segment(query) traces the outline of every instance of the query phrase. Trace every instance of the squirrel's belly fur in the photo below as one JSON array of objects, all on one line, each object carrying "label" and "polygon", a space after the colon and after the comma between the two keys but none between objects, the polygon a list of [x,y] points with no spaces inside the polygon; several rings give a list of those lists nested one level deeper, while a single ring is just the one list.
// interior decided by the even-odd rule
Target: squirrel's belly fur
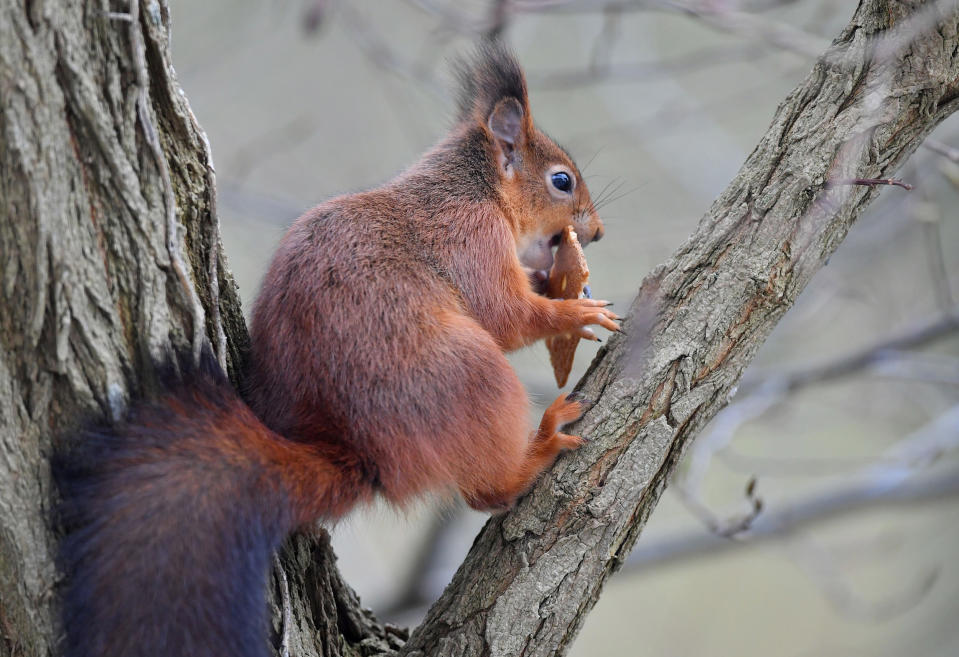
[{"label": "squirrel's belly fur", "polygon": [[312,521],[334,519],[377,494],[398,505],[426,491],[460,492],[475,509],[501,509],[513,503],[562,450],[578,448],[582,439],[558,431],[583,412],[579,401],[560,397],[547,409],[537,430],[529,431],[527,395],[503,353],[549,335],[571,333],[590,338],[589,324],[616,330],[615,316],[596,300],[551,300],[534,294],[516,248],[538,266],[551,259],[550,246],[567,225],[573,225],[584,243],[602,236],[602,226],[579,173],[567,154],[532,124],[523,74],[512,55],[500,46],[488,46],[463,70],[459,117],[451,133],[409,170],[383,188],[330,200],[297,219],[275,255],[254,308],[244,398],[233,389],[209,354],[198,365],[185,356],[174,360],[162,394],[133,404],[126,422],[82,431],[54,458],[53,471],[61,495],[64,647],[65,657],[262,657],[269,654],[265,584],[272,553],[290,531]]}]

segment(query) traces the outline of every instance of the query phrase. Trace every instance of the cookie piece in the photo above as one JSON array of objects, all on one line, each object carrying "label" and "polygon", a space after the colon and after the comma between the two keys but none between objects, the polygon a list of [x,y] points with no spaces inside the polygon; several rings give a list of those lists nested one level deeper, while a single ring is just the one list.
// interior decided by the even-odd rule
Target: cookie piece
[{"label": "cookie piece", "polygon": [[[583,251],[572,226],[568,226],[563,230],[546,285],[546,296],[555,299],[573,299],[581,297],[587,285],[589,272]],[[550,360],[558,386],[563,387],[566,383],[573,364],[575,351],[580,338],[571,334],[563,334],[546,338],[545,342],[550,355]]]}]

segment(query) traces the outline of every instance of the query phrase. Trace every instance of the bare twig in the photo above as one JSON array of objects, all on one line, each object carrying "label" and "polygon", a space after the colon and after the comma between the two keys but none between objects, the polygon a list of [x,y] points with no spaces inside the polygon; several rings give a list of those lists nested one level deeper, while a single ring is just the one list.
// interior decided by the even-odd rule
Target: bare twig
[{"label": "bare twig", "polygon": [[267,164],[273,157],[284,154],[290,149],[305,142],[314,131],[317,120],[314,113],[304,113],[277,125],[272,125],[265,131],[247,140],[238,147],[232,157],[232,177],[236,179],[237,183],[242,184],[256,168]]},{"label": "bare twig", "polygon": [[[667,59],[623,64],[614,64],[605,63],[578,70],[560,70],[528,75],[530,84],[538,88],[561,89],[622,82],[649,82],[684,73],[705,71],[715,67],[752,60],[761,53],[761,49],[751,45],[743,47],[725,45],[703,48]],[[737,98],[742,99],[742,92],[737,90]]]},{"label": "bare twig", "polygon": [[932,354],[889,351],[887,359],[877,363],[873,366],[875,374],[882,377],[904,379],[920,382],[947,385],[959,385],[959,358],[942,353]]},{"label": "bare twig", "polygon": [[[717,415],[709,432],[700,437],[693,447],[683,477],[675,483],[677,492],[687,508],[711,531],[726,536],[748,529],[761,509],[761,505],[753,505],[753,516],[738,514],[724,520],[711,511],[701,494],[702,484],[711,465],[713,457],[729,447],[736,433],[742,425],[761,416],[787,398],[787,394],[814,382],[821,382],[856,372],[881,358],[889,349],[901,349],[922,344],[959,330],[959,308],[953,313],[925,322],[889,339],[819,367],[785,375],[766,377],[762,384],[755,386],[749,394],[727,407]],[[824,470],[832,472],[849,464],[832,464],[826,469],[816,468],[817,475]],[[808,463],[800,464],[793,463],[789,466],[794,470],[801,467],[803,472],[809,472]]]},{"label": "bare twig", "polygon": [[675,0],[662,3],[667,7],[696,18],[717,29],[754,40],[762,41],[786,51],[801,55],[808,58],[816,58],[829,46],[828,41],[820,37],[808,33],[788,24],[772,20],[756,14],[732,10],[718,3],[688,0]]},{"label": "bare twig", "polygon": [[923,142],[924,147],[942,156],[955,163],[959,164],[959,150],[937,140],[928,139]]},{"label": "bare twig", "polygon": [[722,518],[716,514],[697,496],[691,496],[691,489],[681,485],[676,487],[676,492],[683,503],[690,512],[702,522],[711,533],[727,538],[731,538],[749,530],[764,508],[764,502],[755,493],[757,479],[753,477],[747,484],[745,488],[745,499],[747,503],[747,511]]},{"label": "bare twig", "polygon": [[887,508],[892,506],[921,504],[933,501],[945,501],[959,496],[959,468],[951,467],[906,479],[891,487],[867,478],[859,479],[845,479],[836,486],[819,490],[800,499],[784,504],[768,504],[764,513],[756,518],[747,532],[733,540],[701,528],[679,531],[641,542],[625,562],[624,570],[640,570],[689,559],[714,556],[723,552],[787,536],[811,526],[833,518],[873,508]]},{"label": "bare twig", "polygon": [[492,0],[490,10],[489,25],[485,31],[484,37],[489,41],[494,41],[500,38],[505,31],[509,20],[509,12],[508,8],[509,0]]},{"label": "bare twig", "polygon": [[603,13],[603,22],[601,30],[595,39],[591,48],[588,63],[589,69],[597,73],[604,71],[609,65],[615,45],[621,34],[620,24],[622,12],[619,7],[611,6],[605,9]]},{"label": "bare twig", "polygon": [[895,593],[876,600],[867,600],[847,582],[843,570],[835,561],[831,553],[820,545],[808,539],[795,540],[787,548],[787,552],[793,562],[798,565],[835,609],[845,616],[853,619],[879,622],[893,618],[913,608],[922,601],[931,589],[938,577],[939,567],[929,568],[912,583]]},{"label": "bare twig", "polygon": [[439,97],[445,97],[445,89],[431,72],[425,68],[404,60],[395,50],[391,48],[382,36],[366,18],[354,7],[348,3],[341,3],[338,14],[354,38],[354,42],[371,62],[380,68],[405,78],[414,80]]},{"label": "bare twig", "polygon": [[744,379],[739,389],[740,394],[751,394],[762,391],[765,381],[776,379],[783,392],[791,392],[814,383],[823,382],[854,374],[865,368],[883,362],[889,353],[924,345],[959,331],[959,308],[953,308],[951,311],[940,316],[925,318],[896,334],[828,362],[806,369],[782,375],[763,374],[757,377]]},{"label": "bare twig", "polygon": [[924,238],[930,277],[933,290],[939,307],[946,312],[955,305],[954,297],[951,289],[942,242],[941,224],[942,212],[938,205],[929,200],[923,202],[914,206],[913,218],[921,225]]}]

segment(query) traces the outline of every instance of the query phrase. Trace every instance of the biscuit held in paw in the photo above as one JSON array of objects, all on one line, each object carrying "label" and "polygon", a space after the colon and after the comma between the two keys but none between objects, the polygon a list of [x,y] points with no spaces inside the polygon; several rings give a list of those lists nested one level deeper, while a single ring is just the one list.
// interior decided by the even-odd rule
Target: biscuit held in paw
[{"label": "biscuit held in paw", "polygon": [[[546,296],[555,299],[575,299],[581,296],[587,284],[589,273],[586,260],[576,234],[572,226],[567,226],[563,231],[546,284]],[[571,334],[564,334],[550,337],[545,340],[558,386],[563,387],[566,383],[573,363],[575,351],[580,338]]]}]

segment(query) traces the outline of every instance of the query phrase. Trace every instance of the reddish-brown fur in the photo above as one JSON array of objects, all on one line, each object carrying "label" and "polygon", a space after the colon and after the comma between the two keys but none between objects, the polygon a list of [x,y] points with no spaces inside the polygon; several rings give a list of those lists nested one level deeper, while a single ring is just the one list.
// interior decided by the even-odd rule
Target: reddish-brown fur
[{"label": "reddish-brown fur", "polygon": [[[503,353],[546,336],[571,332],[595,338],[586,327],[594,323],[616,331],[615,317],[601,300],[550,300],[533,292],[529,271],[548,268],[559,233],[571,223],[584,243],[600,237],[603,229],[580,175],[568,155],[533,125],[521,70],[507,51],[489,46],[464,73],[459,119],[449,135],[409,170],[379,189],[329,200],[297,219],[279,246],[254,309],[246,407],[210,359],[179,378],[160,399],[135,405],[128,423],[88,431],[54,462],[66,532],[60,560],[67,577],[64,595],[65,653],[70,657],[264,655],[266,634],[264,577],[272,552],[290,529],[317,519],[332,519],[378,494],[399,505],[426,491],[459,491],[472,506],[483,509],[507,508],[563,450],[579,447],[581,439],[558,431],[581,414],[580,402],[560,396],[546,411],[537,430],[529,430],[527,395]],[[566,194],[549,175],[559,167],[575,184]]]},{"label": "reddish-brown fur", "polygon": [[[451,134],[412,168],[381,188],[328,201],[299,218],[284,238],[268,272],[253,313],[249,403],[266,424],[284,436],[315,445],[359,470],[366,485],[355,494],[362,499],[377,491],[396,504],[427,490],[458,488],[474,506],[499,507],[510,504],[561,451],[579,444],[556,433],[557,425],[579,417],[579,404],[560,400],[548,409],[541,430],[530,435],[526,394],[503,353],[552,334],[577,331],[592,323],[616,329],[604,302],[588,300],[554,301],[534,293],[517,252],[525,242],[552,239],[571,223],[587,241],[603,233],[584,183],[568,155],[532,124],[524,82],[514,61],[502,50],[490,50],[471,73],[473,79],[497,81],[474,90]],[[490,126],[504,97],[515,100],[522,113],[518,138],[504,145]],[[547,170],[558,163],[577,178],[573,196],[557,199],[548,190]],[[513,149],[511,171],[503,167],[504,147]]]}]

